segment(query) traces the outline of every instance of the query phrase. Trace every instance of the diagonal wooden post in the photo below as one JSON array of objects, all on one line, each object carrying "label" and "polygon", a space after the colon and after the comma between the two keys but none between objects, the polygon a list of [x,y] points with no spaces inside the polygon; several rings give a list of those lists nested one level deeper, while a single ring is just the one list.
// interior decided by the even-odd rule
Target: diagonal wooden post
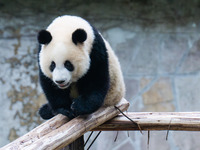
[{"label": "diagonal wooden post", "polygon": [[[120,113],[114,106],[109,106],[111,107],[102,107],[98,110],[90,115],[80,116],[76,118],[75,118],[68,122],[68,120],[65,116],[59,115],[58,115],[39,126],[23,136],[9,144],[0,149],[1,150],[20,150],[24,149],[31,150],[59,150],[65,147],[80,137],[85,133],[100,125],[116,116]],[[124,99],[123,99],[116,105],[120,110],[124,111],[128,109],[129,103]]]}]

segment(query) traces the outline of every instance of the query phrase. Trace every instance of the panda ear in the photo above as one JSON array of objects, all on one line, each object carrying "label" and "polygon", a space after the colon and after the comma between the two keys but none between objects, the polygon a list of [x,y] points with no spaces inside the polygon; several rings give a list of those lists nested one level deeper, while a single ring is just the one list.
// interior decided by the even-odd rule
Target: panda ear
[{"label": "panda ear", "polygon": [[77,30],[73,32],[72,36],[72,40],[75,45],[77,45],[77,43],[83,43],[87,38],[87,32],[86,34],[85,30],[81,29],[77,29]]},{"label": "panda ear", "polygon": [[38,40],[38,42],[41,44],[49,44],[51,42],[52,38],[51,33],[49,31],[45,30],[41,30],[38,34],[38,38],[37,36]]}]

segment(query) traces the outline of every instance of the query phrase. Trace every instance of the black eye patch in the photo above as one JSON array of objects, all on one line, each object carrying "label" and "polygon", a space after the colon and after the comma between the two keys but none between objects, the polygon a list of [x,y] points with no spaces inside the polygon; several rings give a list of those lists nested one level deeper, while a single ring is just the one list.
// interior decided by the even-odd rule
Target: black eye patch
[{"label": "black eye patch", "polygon": [[50,67],[49,68],[52,73],[54,69],[55,69],[56,65],[54,61],[52,61]]},{"label": "black eye patch", "polygon": [[66,69],[70,70],[68,71],[73,71],[74,69],[74,67],[71,62],[67,60],[68,61],[65,61],[64,65]]}]

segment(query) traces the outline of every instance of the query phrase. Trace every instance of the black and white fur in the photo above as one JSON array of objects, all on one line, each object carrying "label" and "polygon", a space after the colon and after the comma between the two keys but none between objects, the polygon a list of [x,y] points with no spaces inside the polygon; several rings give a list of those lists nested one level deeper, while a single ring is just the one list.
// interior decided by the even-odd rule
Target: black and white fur
[{"label": "black and white fur", "polygon": [[102,106],[113,106],[119,102],[124,95],[125,89],[123,78],[118,60],[107,41],[104,40],[100,33],[85,20],[79,17],[66,15],[56,18],[46,29],[39,32],[38,36],[38,40],[40,47],[38,54],[39,68],[40,83],[48,101],[48,103],[42,106],[39,111],[40,116],[44,119],[48,119],[60,113],[69,117],[69,118],[73,118],[79,115],[89,114],[95,111]]}]

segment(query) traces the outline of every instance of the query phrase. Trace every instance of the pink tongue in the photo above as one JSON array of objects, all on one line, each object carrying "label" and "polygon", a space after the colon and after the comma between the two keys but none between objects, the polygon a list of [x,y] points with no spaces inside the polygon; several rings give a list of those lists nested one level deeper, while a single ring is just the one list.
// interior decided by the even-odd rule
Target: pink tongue
[{"label": "pink tongue", "polygon": [[69,85],[69,81],[67,84],[59,84],[60,87],[64,87]]}]

